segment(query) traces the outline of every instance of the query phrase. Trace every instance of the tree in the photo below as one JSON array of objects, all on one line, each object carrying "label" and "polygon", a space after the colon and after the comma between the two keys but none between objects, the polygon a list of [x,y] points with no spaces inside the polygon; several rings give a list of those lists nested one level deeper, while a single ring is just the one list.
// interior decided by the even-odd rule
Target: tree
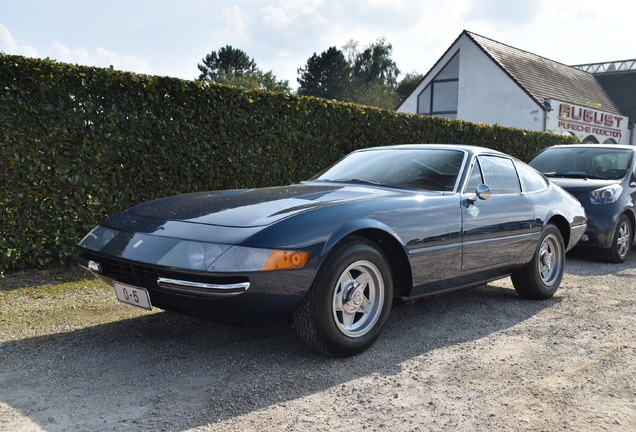
[{"label": "tree", "polygon": [[353,63],[353,77],[359,82],[366,84],[373,82],[377,82],[381,85],[392,87],[397,86],[397,78],[400,72],[396,64],[390,57],[392,53],[392,45],[386,41],[386,38],[380,38],[374,43],[369,45],[361,52],[356,54]]},{"label": "tree", "polygon": [[234,49],[232,46],[228,45],[218,50],[218,54],[214,50],[203,59],[203,65],[198,63],[198,68],[201,72],[198,80],[202,81],[205,80],[216,82],[216,79],[219,74],[239,76],[246,74],[252,73],[256,71],[256,63],[243,51],[239,49]]},{"label": "tree", "polygon": [[372,82],[368,83],[359,83],[351,88],[350,91],[349,101],[359,104],[385,109],[395,109],[397,106],[398,99],[393,89],[378,82]]},{"label": "tree", "polygon": [[300,85],[298,93],[302,95],[312,96],[333,99],[344,100],[350,83],[351,68],[343,53],[335,47],[331,47],[319,56],[314,53],[307,61],[305,68],[300,68],[296,71],[301,75],[297,80]]},{"label": "tree", "polygon": [[412,91],[419,82],[422,76],[414,72],[406,75],[404,79],[398,83],[400,72],[395,62],[391,59],[392,45],[384,38],[380,38],[375,42],[365,47],[363,51],[358,50],[359,42],[350,39],[339,51],[335,46],[330,48],[319,56],[315,54],[309,58],[305,67],[297,69],[300,76],[297,80],[300,85],[299,94],[340,100],[388,109],[395,109],[408,94],[402,96],[404,92]]},{"label": "tree", "polygon": [[406,74],[398,84],[395,92],[397,96],[398,100],[397,104],[398,106],[405,101],[407,97],[411,94],[420,83],[425,76],[414,71]]},{"label": "tree", "polygon": [[228,45],[217,52],[213,51],[203,59],[203,64],[197,64],[201,74],[198,79],[200,81],[207,81],[239,87],[253,88],[276,91],[291,92],[289,81],[285,80],[278,81],[272,71],[264,72],[257,68],[255,61],[249,57],[246,53],[239,49],[235,49]]}]

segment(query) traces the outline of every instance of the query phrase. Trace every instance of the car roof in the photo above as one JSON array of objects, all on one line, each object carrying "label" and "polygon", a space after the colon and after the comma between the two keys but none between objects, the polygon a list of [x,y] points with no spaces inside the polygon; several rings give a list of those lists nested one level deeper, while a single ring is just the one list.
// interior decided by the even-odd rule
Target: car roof
[{"label": "car roof", "polygon": [[513,157],[497,150],[483,147],[461,144],[402,144],[400,145],[380,146],[367,148],[356,150],[356,152],[379,150],[399,150],[436,149],[459,150],[467,152],[471,154],[494,154],[511,157]]},{"label": "car roof", "polygon": [[602,148],[619,149],[632,150],[632,151],[636,150],[636,146],[627,145],[623,144],[568,144],[566,145],[557,145],[545,148],[547,149],[543,149],[545,150],[553,148]]}]

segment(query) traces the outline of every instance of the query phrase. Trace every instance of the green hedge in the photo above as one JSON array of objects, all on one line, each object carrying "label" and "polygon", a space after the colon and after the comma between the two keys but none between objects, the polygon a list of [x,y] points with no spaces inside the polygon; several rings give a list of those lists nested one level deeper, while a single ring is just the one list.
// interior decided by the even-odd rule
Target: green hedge
[{"label": "green hedge", "polygon": [[12,269],[66,263],[74,244],[103,218],[130,205],[163,196],[201,190],[245,188],[285,184],[305,179],[345,154],[357,148],[402,143],[465,143],[495,148],[525,159],[546,146],[571,141],[561,136],[451,120],[404,114],[356,105],[280,93],[243,89],[163,77],[154,77],[117,71],[0,54],[0,207],[0,272]]}]

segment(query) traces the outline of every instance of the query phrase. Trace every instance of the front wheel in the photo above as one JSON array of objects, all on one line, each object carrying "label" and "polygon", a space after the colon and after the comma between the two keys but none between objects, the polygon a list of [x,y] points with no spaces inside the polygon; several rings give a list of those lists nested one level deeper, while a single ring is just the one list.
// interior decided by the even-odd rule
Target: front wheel
[{"label": "front wheel", "polygon": [[618,224],[613,236],[612,246],[605,252],[607,260],[612,263],[623,263],[626,259],[631,248],[633,239],[631,222],[627,216],[623,214],[620,216]]},{"label": "front wheel", "polygon": [[304,300],[294,313],[294,324],[299,335],[308,346],[321,353],[334,356],[349,356],[363,352],[372,345],[379,336],[389,314],[392,301],[392,280],[390,268],[382,252],[369,240],[362,238],[352,238],[332,252],[319,271]]},{"label": "front wheel", "polygon": [[565,264],[565,251],[564,242],[561,233],[557,227],[552,224],[548,224],[542,229],[540,240],[537,248],[531,261],[523,268],[512,274],[511,278],[516,291],[522,297],[532,299],[547,299],[553,296],[558,289],[563,276]]}]

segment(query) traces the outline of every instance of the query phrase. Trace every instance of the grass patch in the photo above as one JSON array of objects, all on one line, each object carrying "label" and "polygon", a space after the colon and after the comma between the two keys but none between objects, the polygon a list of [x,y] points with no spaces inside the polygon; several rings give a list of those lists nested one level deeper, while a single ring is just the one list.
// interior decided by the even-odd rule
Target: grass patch
[{"label": "grass patch", "polygon": [[71,269],[56,271],[23,273],[0,277],[0,342],[70,331],[80,328],[145,315],[147,311],[123,304],[117,300],[113,288],[95,278],[87,272]]}]

